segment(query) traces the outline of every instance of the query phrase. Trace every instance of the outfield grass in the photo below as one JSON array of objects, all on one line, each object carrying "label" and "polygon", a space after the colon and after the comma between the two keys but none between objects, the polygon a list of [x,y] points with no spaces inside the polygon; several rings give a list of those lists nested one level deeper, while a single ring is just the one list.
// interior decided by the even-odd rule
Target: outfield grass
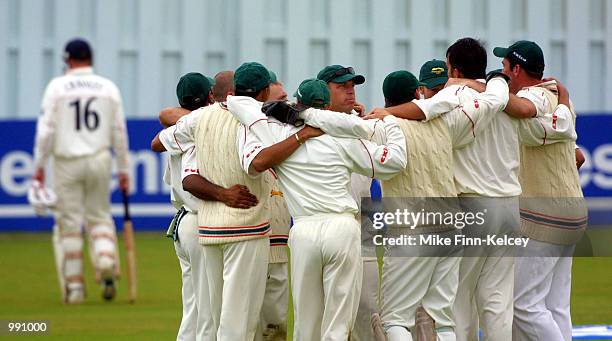
[{"label": "outfield grass", "polygon": [[[100,289],[93,280],[93,274],[90,264],[86,261],[87,295],[85,303],[79,306],[66,306],[61,303],[51,246],[50,234],[0,234],[0,264],[2,271],[0,278],[0,320],[48,320],[50,324],[50,334],[40,338],[47,340],[72,340],[76,339],[99,340],[165,340],[174,339],[180,322],[181,312],[180,289],[180,271],[171,241],[162,237],[160,233],[137,233],[138,299],[132,306],[127,302],[125,281],[120,283],[118,297],[113,303],[104,302],[100,296]],[[573,273],[572,312],[574,324],[612,324],[612,258],[575,258]]]}]

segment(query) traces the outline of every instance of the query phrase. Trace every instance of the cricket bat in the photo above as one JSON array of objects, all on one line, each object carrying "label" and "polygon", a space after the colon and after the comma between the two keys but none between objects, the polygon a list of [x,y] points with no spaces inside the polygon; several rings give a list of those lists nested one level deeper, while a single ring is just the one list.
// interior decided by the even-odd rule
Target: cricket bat
[{"label": "cricket bat", "polygon": [[133,228],[131,217],[129,211],[128,195],[126,191],[122,191],[123,199],[124,211],[123,234],[126,252],[127,268],[128,292],[128,298],[130,303],[134,303],[136,298],[137,289],[136,274],[136,261]]}]

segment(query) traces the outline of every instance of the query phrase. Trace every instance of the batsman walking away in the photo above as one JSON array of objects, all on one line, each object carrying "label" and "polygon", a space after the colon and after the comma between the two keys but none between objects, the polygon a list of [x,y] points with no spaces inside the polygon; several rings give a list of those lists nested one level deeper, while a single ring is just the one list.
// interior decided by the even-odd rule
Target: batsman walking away
[{"label": "batsman walking away", "polygon": [[90,257],[94,268],[96,281],[101,285],[103,298],[110,301],[116,296],[117,280],[120,272],[116,232],[110,209],[111,159],[111,148],[116,156],[120,191],[127,191],[129,187],[128,166],[128,140],[121,96],[119,90],[113,82],[93,72],[93,54],[90,46],[85,40],[75,39],[67,43],[64,50],[64,61],[68,70],[65,75],[53,79],[47,86],[42,102],[42,111],[37,124],[34,152],[36,169],[33,179],[42,184],[46,184],[45,171],[49,158],[53,158],[53,186],[58,197],[54,212],[53,245],[62,301],[68,304],[81,304],[85,297],[85,285],[83,269],[83,226],[88,237]]}]

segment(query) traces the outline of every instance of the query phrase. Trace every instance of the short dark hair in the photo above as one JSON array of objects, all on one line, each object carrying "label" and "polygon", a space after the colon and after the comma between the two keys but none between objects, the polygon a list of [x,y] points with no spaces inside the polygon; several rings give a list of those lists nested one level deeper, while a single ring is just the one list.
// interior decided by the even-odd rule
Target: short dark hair
[{"label": "short dark hair", "polygon": [[416,90],[415,90],[406,95],[404,98],[391,100],[385,97],[385,108],[399,105],[410,102],[416,98],[415,95]]},{"label": "short dark hair", "polygon": [[540,80],[543,78],[543,71],[539,72],[535,72],[528,70],[521,65],[516,59],[506,57],[506,59],[508,59],[510,69],[513,69],[516,65],[520,65],[523,71],[524,71],[532,78]]},{"label": "short dark hair", "polygon": [[474,79],[482,79],[486,77],[487,57],[486,51],[481,42],[472,38],[461,38],[454,43],[447,49],[446,56],[450,66],[459,70],[465,78]]},{"label": "short dark hair", "polygon": [[200,108],[208,105],[211,104],[209,100],[209,96],[208,94],[205,98],[204,104],[200,101],[197,102],[190,96],[184,98],[185,103],[180,106],[183,108],[192,111],[196,110]]},{"label": "short dark hair", "polygon": [[250,91],[244,91],[236,89],[235,90],[235,96],[244,96],[253,98],[257,98],[260,94],[268,88],[269,88],[269,85],[263,88],[258,91],[254,92]]}]

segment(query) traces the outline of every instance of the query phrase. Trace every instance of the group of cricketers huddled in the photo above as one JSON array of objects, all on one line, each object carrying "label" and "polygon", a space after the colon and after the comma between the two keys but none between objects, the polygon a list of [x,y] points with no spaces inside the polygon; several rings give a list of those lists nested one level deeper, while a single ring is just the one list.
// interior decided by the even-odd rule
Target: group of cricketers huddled
[{"label": "group of cricketers huddled", "polygon": [[[503,69],[487,73],[487,52],[477,39],[461,38],[447,48],[445,59],[425,61],[417,77],[405,69],[389,73],[382,84],[386,107],[368,110],[356,100],[355,88],[367,80],[350,66],[330,65],[300,84],[290,100],[276,74],[258,62],[245,62],[234,71],[221,71],[213,78],[194,72],[181,76],[176,91],[180,107],[161,110],[160,121],[165,127],[151,142],[152,150],[171,154],[163,180],[172,187],[171,200],[177,211],[166,234],[173,239],[182,272],[183,314],[177,340],[286,340],[289,288],[293,302],[293,340],[425,341],[444,340],[571,340],[570,296],[572,253],[586,226],[587,212],[579,201],[570,201],[562,208],[545,205],[523,207],[518,198],[583,198],[578,173],[582,157],[576,146],[575,115],[567,89],[554,78],[544,78],[544,53],[534,41],[519,41],[506,48],[496,47],[493,55],[502,58]],[[360,199],[369,196],[375,178],[384,198],[452,198],[488,213],[485,228],[497,233],[508,231],[530,238],[526,248],[534,251],[535,257],[515,257],[506,251],[461,258],[461,253],[434,257],[391,257],[384,250],[381,263],[376,257],[364,257]],[[409,231],[413,234],[450,234],[458,232],[421,226]]]}]

